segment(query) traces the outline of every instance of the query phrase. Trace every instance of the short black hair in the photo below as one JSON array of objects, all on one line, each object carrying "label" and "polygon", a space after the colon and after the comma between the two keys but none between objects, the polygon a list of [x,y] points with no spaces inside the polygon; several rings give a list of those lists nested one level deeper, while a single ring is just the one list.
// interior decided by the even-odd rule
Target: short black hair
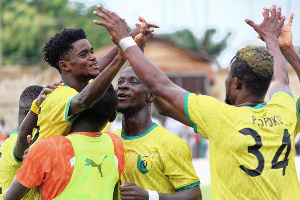
[{"label": "short black hair", "polygon": [[232,77],[237,77],[244,84],[251,94],[257,97],[261,97],[265,95],[267,91],[273,75],[273,70],[274,62],[273,57],[265,47],[259,46],[250,46],[241,49],[237,52],[236,56],[232,59],[231,67]]},{"label": "short black hair", "polygon": [[43,89],[44,87],[37,85],[32,85],[25,88],[20,97],[19,102],[19,108],[22,109],[27,110],[25,109],[30,109],[31,107],[32,102],[37,98]]},{"label": "short black hair", "polygon": [[118,105],[118,98],[113,86],[112,87],[112,83],[108,88],[104,96],[99,100],[91,107],[83,111],[80,115],[76,120],[83,117],[89,120],[89,121],[93,121],[96,123],[102,123],[108,121],[112,122],[115,118],[116,116],[116,112]]},{"label": "short black hair", "polygon": [[73,49],[73,43],[81,39],[86,39],[86,34],[84,30],[80,28],[77,29],[64,29],[59,33],[57,33],[52,37],[50,39],[46,44],[42,50],[43,53],[44,51],[44,61],[46,61],[50,66],[55,67],[60,73],[59,62],[60,61],[66,59],[66,55],[70,52],[69,51]]}]

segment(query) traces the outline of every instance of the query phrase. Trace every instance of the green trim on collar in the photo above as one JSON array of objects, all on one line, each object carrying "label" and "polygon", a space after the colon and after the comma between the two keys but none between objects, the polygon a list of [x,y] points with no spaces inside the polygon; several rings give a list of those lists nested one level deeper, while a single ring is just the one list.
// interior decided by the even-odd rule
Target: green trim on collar
[{"label": "green trim on collar", "polygon": [[131,140],[138,139],[143,137],[153,130],[155,128],[159,125],[155,123],[143,134],[138,136],[125,136],[122,130],[121,134],[121,138],[124,140]]}]

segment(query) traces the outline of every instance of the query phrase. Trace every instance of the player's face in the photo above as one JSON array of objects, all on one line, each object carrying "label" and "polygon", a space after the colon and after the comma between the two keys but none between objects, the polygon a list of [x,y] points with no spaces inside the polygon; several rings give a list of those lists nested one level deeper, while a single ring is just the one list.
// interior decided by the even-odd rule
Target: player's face
[{"label": "player's face", "polygon": [[69,57],[68,55],[69,60],[67,61],[70,65],[69,64],[71,71],[72,75],[76,77],[77,78],[83,78],[88,79],[95,78],[99,73],[99,67],[96,58],[93,53],[93,49],[92,47],[86,39],[82,39],[73,43],[73,48],[69,53]]},{"label": "player's face", "polygon": [[118,84],[116,88],[116,94],[117,92],[119,102],[118,107],[118,112],[125,113],[129,111],[139,110],[145,106],[149,92],[145,86],[142,83],[133,70],[132,67],[129,67],[124,70],[121,74],[120,78],[118,80]]},{"label": "player's face", "polygon": [[235,103],[233,99],[231,97],[231,92],[232,76],[231,69],[229,68],[226,80],[225,79],[226,93],[225,103],[229,104],[230,105],[234,105]]}]

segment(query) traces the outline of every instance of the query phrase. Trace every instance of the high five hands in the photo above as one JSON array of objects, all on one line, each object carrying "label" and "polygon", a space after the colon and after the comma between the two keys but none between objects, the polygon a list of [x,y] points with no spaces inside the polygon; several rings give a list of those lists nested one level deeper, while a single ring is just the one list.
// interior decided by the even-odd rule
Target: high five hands
[{"label": "high five hands", "polygon": [[136,24],[136,31],[139,27],[139,29],[138,33],[132,34],[130,34],[130,30],[129,27],[125,21],[125,20],[121,19],[115,12],[112,12],[99,5],[97,5],[97,9],[98,9],[102,12],[95,11],[92,13],[105,21],[94,20],[93,22],[94,24],[104,26],[108,31],[109,32],[114,43],[118,44],[120,40],[131,35],[132,36],[133,36],[136,42],[139,46],[141,48],[143,47],[148,37],[154,35],[153,32],[154,30],[149,28],[158,28],[160,27],[154,24],[147,23],[145,19],[141,17],[139,17],[139,21],[143,24]]}]

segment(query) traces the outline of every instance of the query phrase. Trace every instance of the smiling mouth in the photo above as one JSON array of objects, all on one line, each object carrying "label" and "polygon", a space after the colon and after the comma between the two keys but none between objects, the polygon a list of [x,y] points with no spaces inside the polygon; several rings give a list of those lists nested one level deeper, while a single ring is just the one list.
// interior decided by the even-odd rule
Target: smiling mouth
[{"label": "smiling mouth", "polygon": [[94,64],[89,67],[98,67],[98,63],[94,63]]},{"label": "smiling mouth", "polygon": [[118,99],[121,100],[125,100],[130,98],[130,96],[125,94],[118,94]]}]

